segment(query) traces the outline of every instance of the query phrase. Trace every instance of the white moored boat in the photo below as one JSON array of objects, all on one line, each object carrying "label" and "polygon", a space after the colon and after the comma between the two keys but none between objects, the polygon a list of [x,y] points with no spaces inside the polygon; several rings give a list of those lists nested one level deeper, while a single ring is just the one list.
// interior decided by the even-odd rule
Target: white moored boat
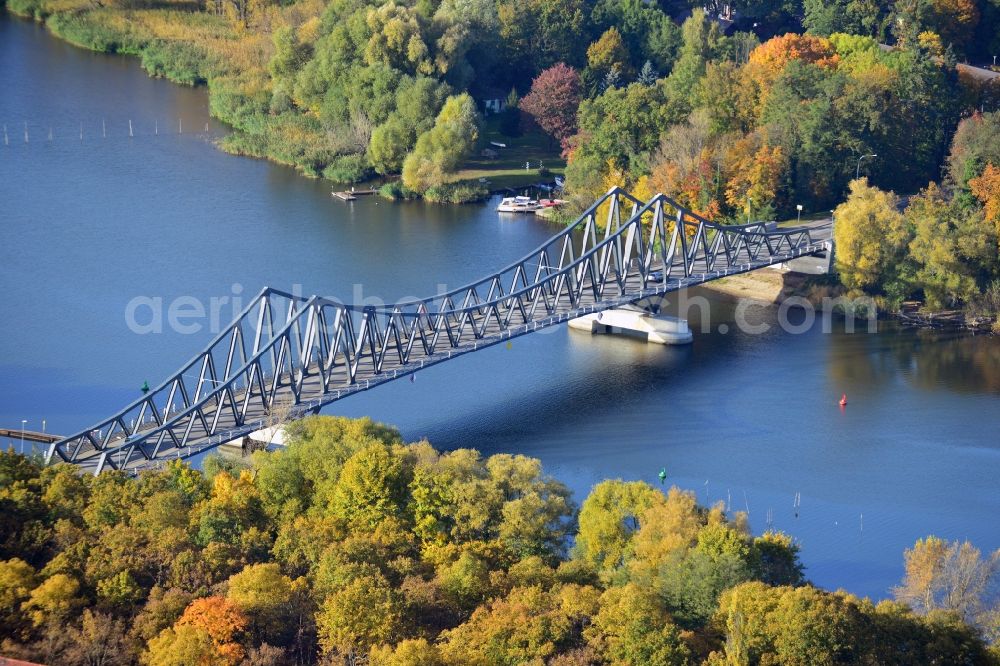
[{"label": "white moored boat", "polygon": [[503,198],[497,209],[498,212],[521,213],[533,213],[542,208],[538,201],[525,196],[516,196],[516,197]]}]

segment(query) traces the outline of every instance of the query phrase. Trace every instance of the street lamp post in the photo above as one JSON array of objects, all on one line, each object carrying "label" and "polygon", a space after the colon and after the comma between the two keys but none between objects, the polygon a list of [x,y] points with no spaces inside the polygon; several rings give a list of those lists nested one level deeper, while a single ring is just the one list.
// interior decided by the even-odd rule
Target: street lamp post
[{"label": "street lamp post", "polygon": [[22,422],[21,433],[21,439],[20,452],[23,456],[24,452],[24,444],[25,428],[27,421],[26,419],[22,419],[21,424]]},{"label": "street lamp post", "polygon": [[856,170],[856,179],[860,178],[860,166],[862,161],[867,158],[873,158],[877,157],[877,154],[866,154],[868,155],[863,155],[859,157]]}]

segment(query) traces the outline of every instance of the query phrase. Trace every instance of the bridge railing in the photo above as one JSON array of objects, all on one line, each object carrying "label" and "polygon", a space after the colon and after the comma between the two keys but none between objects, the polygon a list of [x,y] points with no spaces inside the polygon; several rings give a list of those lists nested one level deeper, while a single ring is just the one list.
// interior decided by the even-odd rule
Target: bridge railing
[{"label": "bridge railing", "polygon": [[[706,221],[661,194],[643,204],[616,187],[594,204],[575,222],[521,260],[483,280],[435,297],[383,307],[347,305],[320,297],[305,299],[266,289],[206,349],[155,390],[96,427],[56,443],[50,450],[64,460],[78,461],[85,444],[98,453],[97,469],[127,467],[135,457],[156,461],[168,450],[179,453],[193,441],[210,441],[225,430],[246,430],[248,422],[270,413],[281,393],[290,395],[293,406],[313,405],[331,392],[356,385],[362,375],[377,376],[389,370],[411,372],[415,357],[432,357],[444,348],[457,349],[545,318],[549,322],[557,311],[577,309],[587,295],[590,303],[644,298],[665,291],[670,281],[689,278],[697,272],[712,273],[723,259],[728,270],[814,247],[808,230],[767,230],[764,225],[723,226]],[[606,222],[600,234],[596,216],[606,207]],[[255,321],[253,344],[247,349],[247,328]],[[181,407],[172,411],[172,399],[180,397]],[[312,388],[311,400],[305,393],[307,382]],[[275,322],[275,313],[284,313],[283,321]],[[188,385],[194,368],[195,386]]]},{"label": "bridge railing", "polygon": [[51,445],[47,453],[47,460],[51,461],[55,456],[70,463],[86,450],[102,450],[115,440],[136,435],[144,430],[154,429],[164,425],[171,415],[213,396],[215,386],[236,367],[242,366],[253,353],[267,345],[277,330],[293,319],[304,298],[274,289],[265,288],[255,296],[230,324],[211,340],[203,350],[189,361],[169,378],[109,418]]}]

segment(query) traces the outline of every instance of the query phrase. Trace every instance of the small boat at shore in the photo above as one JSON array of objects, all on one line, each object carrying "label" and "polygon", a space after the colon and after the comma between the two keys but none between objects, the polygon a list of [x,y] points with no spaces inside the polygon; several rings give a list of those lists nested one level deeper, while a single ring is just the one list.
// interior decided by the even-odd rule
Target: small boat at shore
[{"label": "small boat at shore", "polygon": [[498,212],[515,213],[533,213],[542,208],[538,201],[525,196],[503,198],[497,209]]}]

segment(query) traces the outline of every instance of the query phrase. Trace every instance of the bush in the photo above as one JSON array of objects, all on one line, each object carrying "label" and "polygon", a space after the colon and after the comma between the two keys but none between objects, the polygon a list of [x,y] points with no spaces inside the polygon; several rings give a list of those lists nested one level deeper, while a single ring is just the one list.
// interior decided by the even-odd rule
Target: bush
[{"label": "bush", "polygon": [[405,200],[409,200],[417,198],[419,194],[405,187],[401,181],[393,181],[382,185],[378,190],[379,195],[384,198],[392,201]]},{"label": "bush", "polygon": [[262,76],[250,73],[240,76],[221,76],[209,78],[209,102],[211,115],[236,128],[251,132],[260,127],[261,119],[269,115],[271,95]]},{"label": "bush", "polygon": [[143,67],[150,75],[166,78],[173,82],[192,86],[206,81],[207,77],[201,70],[207,58],[207,54],[200,48],[192,44],[156,40],[149,43],[142,52],[141,61]]},{"label": "bush", "polygon": [[39,21],[43,20],[47,15],[41,4],[41,0],[7,0],[6,6],[9,11],[19,16],[27,18],[33,18]]},{"label": "bush", "polygon": [[323,178],[339,183],[357,183],[369,179],[375,174],[365,155],[358,154],[346,155],[338,157],[322,171]]},{"label": "bush", "polygon": [[55,35],[75,45],[100,52],[138,55],[143,47],[142,40],[127,30],[118,30],[102,22],[92,13],[58,13],[48,18],[47,25]]},{"label": "bush", "polygon": [[468,181],[463,181],[455,183],[448,183],[431,187],[424,193],[425,200],[437,203],[450,203],[454,204],[478,202],[486,199],[489,195],[487,188],[479,183]]}]

